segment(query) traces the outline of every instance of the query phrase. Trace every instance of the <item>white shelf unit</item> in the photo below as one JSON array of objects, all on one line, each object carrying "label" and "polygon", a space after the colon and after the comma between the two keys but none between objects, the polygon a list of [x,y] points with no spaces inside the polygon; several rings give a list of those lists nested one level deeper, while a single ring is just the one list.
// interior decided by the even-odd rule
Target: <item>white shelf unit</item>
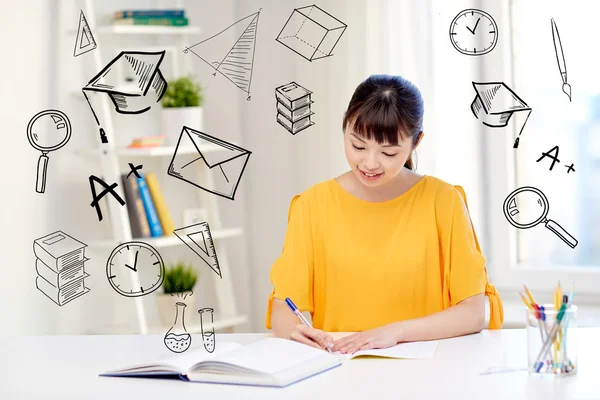
[{"label": "white shelf unit", "polygon": [[[215,330],[235,327],[248,321],[246,315],[238,315],[227,255],[222,244],[222,240],[244,234],[241,228],[223,228],[215,196],[198,189],[201,204],[206,210],[213,240],[223,277],[211,272],[216,295],[215,319],[213,325]],[[106,130],[108,144],[102,144],[96,133],[97,148],[77,152],[83,156],[93,156],[100,162],[102,175],[107,182],[120,182],[119,159],[125,157],[157,157],[172,156],[176,146],[164,146],[152,148],[124,148],[116,146],[108,96],[93,96],[99,105],[98,113]],[[184,27],[150,26],[97,26],[92,0],[81,0],[81,8],[94,35],[169,35],[175,38],[176,49],[183,49],[187,41],[187,35],[200,33],[200,28],[192,26]],[[185,246],[185,244],[175,236],[136,239],[132,237],[128,214],[126,207],[109,207],[108,212],[112,229],[112,238],[92,241],[87,245],[99,248],[114,247],[120,243],[136,240],[144,241],[157,249],[174,246]],[[146,316],[146,309],[141,297],[131,298],[137,317],[137,331],[142,334],[163,333],[169,330],[168,326],[149,326]],[[109,60],[101,60],[99,48],[91,51],[94,71],[100,71]],[[173,76],[180,76],[181,64],[175,56],[173,62]],[[199,172],[204,180],[210,184],[211,179],[206,167]],[[219,146],[207,146],[200,149],[205,152],[223,150]],[[195,324],[186,325],[191,333],[200,332],[200,327]],[[198,151],[194,148],[180,148],[177,152],[189,152]],[[132,270],[131,275],[133,283],[139,285],[137,276]],[[183,8],[183,1],[179,0],[176,7]],[[80,91],[79,96],[84,100]]]}]

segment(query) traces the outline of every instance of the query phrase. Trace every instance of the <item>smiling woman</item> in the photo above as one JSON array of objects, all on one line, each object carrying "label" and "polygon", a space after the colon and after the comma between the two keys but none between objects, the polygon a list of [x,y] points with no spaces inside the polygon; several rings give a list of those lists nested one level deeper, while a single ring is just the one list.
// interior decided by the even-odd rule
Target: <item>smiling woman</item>
[{"label": "smiling woman", "polygon": [[[346,158],[351,170],[335,178],[318,184],[293,198],[288,217],[288,226],[283,251],[272,267],[271,278],[274,288],[269,300],[265,325],[277,335],[317,347],[333,346],[333,350],[350,353],[362,349],[388,347],[404,341],[428,340],[479,332],[485,327],[484,294],[489,297],[491,307],[489,329],[500,328],[503,320],[502,303],[493,285],[489,284],[483,256],[471,222],[463,189],[433,177],[414,173],[411,155],[422,139],[423,101],[419,90],[407,80],[397,76],[377,75],[370,77],[359,85],[351,99],[343,121]],[[290,297],[301,311],[310,311],[314,327],[305,326],[288,308],[283,300]],[[334,343],[328,332],[358,332]]]}]

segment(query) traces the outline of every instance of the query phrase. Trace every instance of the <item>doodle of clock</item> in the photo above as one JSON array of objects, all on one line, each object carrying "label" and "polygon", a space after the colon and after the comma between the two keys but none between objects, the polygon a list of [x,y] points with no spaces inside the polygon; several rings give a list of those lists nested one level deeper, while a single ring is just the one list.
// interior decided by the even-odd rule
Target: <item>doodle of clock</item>
[{"label": "doodle of clock", "polygon": [[475,56],[486,54],[492,51],[497,44],[498,36],[498,31],[496,23],[492,17],[487,13],[483,11],[475,9],[467,9],[460,12],[453,20],[450,26],[449,33],[451,42],[458,51],[466,55]]},{"label": "doodle of clock", "polygon": [[[158,289],[163,283],[165,274],[164,263],[159,253],[151,246],[142,242],[133,241],[124,243],[116,247],[112,252],[107,262],[106,269],[108,280],[115,291],[124,296],[131,297],[137,297],[146,295]],[[133,287],[131,272],[137,273],[137,275],[140,287]]]}]

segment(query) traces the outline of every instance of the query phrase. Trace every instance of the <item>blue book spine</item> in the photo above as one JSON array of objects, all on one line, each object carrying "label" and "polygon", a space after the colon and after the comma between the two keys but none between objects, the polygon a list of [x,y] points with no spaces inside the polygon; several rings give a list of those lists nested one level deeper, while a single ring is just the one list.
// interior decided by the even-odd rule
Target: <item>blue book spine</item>
[{"label": "blue book spine", "polygon": [[127,10],[119,11],[115,12],[114,17],[116,19],[126,18],[147,17],[153,18],[154,17],[173,17],[180,18],[184,17],[184,9],[165,9],[163,10]]},{"label": "blue book spine", "polygon": [[158,237],[163,236],[163,231],[158,217],[157,212],[148,187],[145,179],[144,175],[140,174],[141,177],[136,179],[138,183],[139,191],[146,213],[152,237]]}]

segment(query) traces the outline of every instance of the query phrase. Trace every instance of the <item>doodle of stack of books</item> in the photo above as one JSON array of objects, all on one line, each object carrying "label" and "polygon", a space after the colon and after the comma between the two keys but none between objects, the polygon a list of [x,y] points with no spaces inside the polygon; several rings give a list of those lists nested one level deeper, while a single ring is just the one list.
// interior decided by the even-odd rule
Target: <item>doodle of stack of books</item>
[{"label": "doodle of stack of books", "polygon": [[311,92],[294,82],[291,82],[287,84],[276,88],[277,112],[277,121],[294,135],[299,132],[309,127],[315,123],[311,121],[311,115],[315,114],[311,111],[311,105],[313,102],[311,98]]},{"label": "doodle of stack of books", "polygon": [[37,273],[36,282],[37,288],[58,305],[61,306],[82,295],[89,292],[89,288],[85,287],[84,278],[89,277],[84,268],[84,263],[88,260],[85,256],[85,249],[86,245],[61,231],[57,231],[35,240],[34,241],[33,248],[36,259],[36,269]]}]

